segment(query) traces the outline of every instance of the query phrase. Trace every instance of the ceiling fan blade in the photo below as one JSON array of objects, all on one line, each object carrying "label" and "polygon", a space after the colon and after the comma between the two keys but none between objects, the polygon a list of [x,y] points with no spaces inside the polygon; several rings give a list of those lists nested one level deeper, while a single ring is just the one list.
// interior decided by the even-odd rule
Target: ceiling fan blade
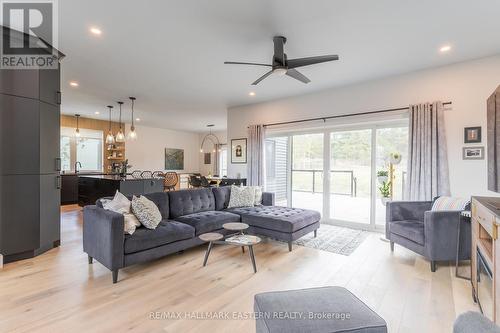
[{"label": "ceiling fan blade", "polygon": [[274,51],[273,62],[277,63],[280,65],[284,66],[285,64],[284,44],[286,43],[286,38],[282,36],[274,36],[273,39],[274,47]]},{"label": "ceiling fan blade", "polygon": [[272,65],[268,64],[257,63],[241,62],[237,62],[225,61],[224,64],[231,64],[244,65],[248,65],[263,66],[272,67]]},{"label": "ceiling fan blade", "polygon": [[270,71],[266,73],[262,76],[252,83],[252,85],[256,85],[269,76],[273,71],[272,69],[271,71]]},{"label": "ceiling fan blade", "polygon": [[294,68],[306,66],[314,64],[332,61],[338,60],[340,56],[336,55],[327,55],[323,56],[319,56],[302,58],[292,59],[288,59],[287,64],[288,68]]},{"label": "ceiling fan blade", "polygon": [[287,75],[302,82],[306,84],[312,81],[298,71],[294,69],[288,69],[286,73],[286,75]]}]

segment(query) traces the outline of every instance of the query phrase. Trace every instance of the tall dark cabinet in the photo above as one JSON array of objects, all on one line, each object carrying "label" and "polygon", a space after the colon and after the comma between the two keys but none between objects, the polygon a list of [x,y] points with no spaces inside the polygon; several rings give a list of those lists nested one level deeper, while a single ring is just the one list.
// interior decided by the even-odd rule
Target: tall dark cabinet
[{"label": "tall dark cabinet", "polygon": [[60,170],[61,166],[60,155],[60,105],[61,101],[60,82],[60,63],[57,69],[19,70],[0,69],[0,245],[0,252],[4,257],[4,263],[10,262],[35,256],[60,245],[60,191],[61,183]]}]

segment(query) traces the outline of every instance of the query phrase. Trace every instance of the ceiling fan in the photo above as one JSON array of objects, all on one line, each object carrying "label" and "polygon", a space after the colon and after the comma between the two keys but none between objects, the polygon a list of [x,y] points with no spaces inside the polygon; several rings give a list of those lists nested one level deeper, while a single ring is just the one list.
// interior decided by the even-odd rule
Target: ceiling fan
[{"label": "ceiling fan", "polygon": [[287,56],[284,52],[284,45],[287,39],[282,36],[276,36],[273,38],[274,48],[274,53],[271,66],[271,64],[226,61],[224,64],[233,64],[250,65],[271,67],[271,70],[266,73],[251,84],[256,85],[273,73],[279,75],[287,75],[306,84],[312,81],[295,69],[295,68],[326,62],[338,60],[340,56],[336,55],[330,55],[291,59],[287,59]]}]

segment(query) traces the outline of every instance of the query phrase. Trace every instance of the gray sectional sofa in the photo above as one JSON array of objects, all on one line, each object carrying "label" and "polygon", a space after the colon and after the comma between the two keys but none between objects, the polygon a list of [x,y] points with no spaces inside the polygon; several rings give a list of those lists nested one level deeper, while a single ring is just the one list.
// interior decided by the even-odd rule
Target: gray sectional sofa
[{"label": "gray sectional sofa", "polygon": [[203,243],[198,236],[204,233],[211,232],[228,233],[221,226],[229,222],[243,222],[250,225],[248,233],[266,236],[288,242],[289,250],[292,251],[292,242],[310,232],[316,232],[320,225],[320,216],[318,212],[308,210],[274,206],[274,193],[263,192],[262,206],[228,209],[231,187],[218,187],[146,194],[145,196],[157,205],[163,218],[158,227],[152,230],[141,227],[136,230],[133,235],[124,234],[124,226],[123,215],[103,209],[99,199],[95,205],[84,206],[83,211],[83,249],[88,255],[90,265],[94,258],[113,272],[113,283],[117,283],[118,269],[155,259],[199,245]]}]

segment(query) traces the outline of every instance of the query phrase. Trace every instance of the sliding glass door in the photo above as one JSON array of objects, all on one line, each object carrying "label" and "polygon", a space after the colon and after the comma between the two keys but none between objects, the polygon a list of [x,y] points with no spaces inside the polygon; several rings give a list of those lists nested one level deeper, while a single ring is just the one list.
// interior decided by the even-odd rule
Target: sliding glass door
[{"label": "sliding glass door", "polygon": [[[329,129],[307,133],[293,133],[266,138],[266,190],[276,193],[276,201],[278,205],[316,210],[322,213],[322,223],[349,225],[366,229],[382,229],[385,224],[385,196],[397,200],[403,199],[403,189],[405,184],[408,136],[408,126],[406,121],[385,124],[365,125],[356,127]],[[393,177],[390,182],[389,175]]]},{"label": "sliding glass door", "polygon": [[311,134],[302,134],[292,136],[292,167],[291,171],[292,207],[316,210],[322,213],[323,209],[323,133],[315,133]]},{"label": "sliding glass door", "polygon": [[352,222],[366,224],[370,224],[371,210],[371,200],[372,188],[371,184],[372,176],[372,129],[362,129],[360,130],[339,131],[330,133],[330,207],[330,219],[345,222]]}]

